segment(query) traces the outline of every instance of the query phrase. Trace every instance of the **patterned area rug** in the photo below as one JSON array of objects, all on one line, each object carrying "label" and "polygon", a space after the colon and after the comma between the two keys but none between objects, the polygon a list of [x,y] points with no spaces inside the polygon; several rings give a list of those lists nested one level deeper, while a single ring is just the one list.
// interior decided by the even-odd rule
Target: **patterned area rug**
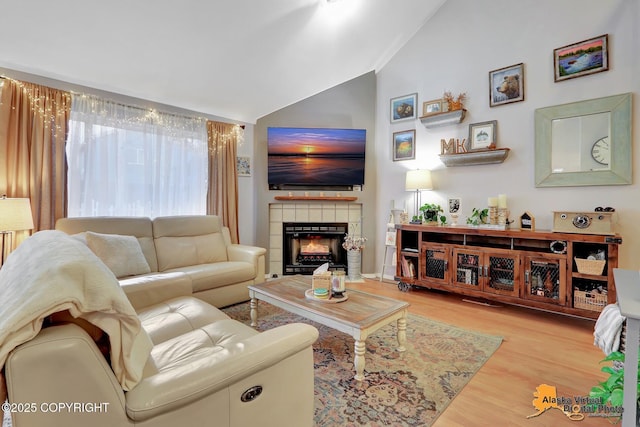
[{"label": "patterned area rug", "polygon": [[[503,338],[476,333],[414,315],[409,315],[407,329],[407,350],[402,353],[397,352],[396,327],[395,322],[379,330],[367,339],[365,379],[361,382],[354,380],[353,354],[354,341],[352,337],[277,308],[263,302],[259,302],[258,330],[267,330],[283,324],[295,322],[310,323],[319,329],[320,336],[314,347],[315,381],[315,425],[320,426],[430,426],[499,346]],[[250,323],[248,302],[224,309],[229,316],[245,323]]]}]

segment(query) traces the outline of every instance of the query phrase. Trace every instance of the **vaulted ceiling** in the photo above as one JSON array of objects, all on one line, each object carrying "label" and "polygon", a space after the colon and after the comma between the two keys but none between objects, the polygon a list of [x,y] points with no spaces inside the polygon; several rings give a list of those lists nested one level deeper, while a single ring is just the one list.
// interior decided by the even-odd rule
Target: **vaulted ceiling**
[{"label": "vaulted ceiling", "polygon": [[253,123],[260,117],[365,73],[378,70],[418,31],[446,0],[116,0],[104,1],[68,0],[0,0],[0,67],[130,96],[235,120]]}]

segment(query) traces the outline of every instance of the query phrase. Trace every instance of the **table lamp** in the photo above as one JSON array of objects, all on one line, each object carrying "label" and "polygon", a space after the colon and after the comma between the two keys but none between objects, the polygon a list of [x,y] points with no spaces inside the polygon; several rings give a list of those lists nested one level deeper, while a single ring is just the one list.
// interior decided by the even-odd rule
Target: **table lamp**
[{"label": "table lamp", "polygon": [[5,194],[0,199],[0,234],[2,237],[2,243],[0,257],[0,266],[3,266],[6,256],[12,251],[12,234],[14,231],[29,230],[34,228],[33,220],[30,202],[29,198],[7,198]]},{"label": "table lamp", "polygon": [[411,170],[406,173],[405,189],[408,191],[415,191],[414,208],[414,215],[418,215],[421,204],[421,191],[433,189],[431,176],[431,172],[428,170]]}]

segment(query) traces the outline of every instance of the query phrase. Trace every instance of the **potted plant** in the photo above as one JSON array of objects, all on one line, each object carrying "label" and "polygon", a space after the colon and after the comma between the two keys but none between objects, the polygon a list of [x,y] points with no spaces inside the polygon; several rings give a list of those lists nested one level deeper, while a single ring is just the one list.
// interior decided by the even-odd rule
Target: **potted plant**
[{"label": "potted plant", "polygon": [[419,209],[422,213],[423,218],[426,223],[437,223],[439,219],[439,213],[444,212],[440,205],[436,204],[431,204],[427,203],[427,204],[422,205]]},{"label": "potted plant", "polygon": [[[624,367],[625,353],[618,351],[614,351],[600,362],[612,362],[613,366],[604,366],[600,370],[610,375],[606,380],[601,382],[590,390],[589,396],[600,399],[602,405],[609,404],[613,407],[622,407],[623,403]],[[639,368],[637,388],[636,392],[640,394],[640,370]],[[638,363],[640,369],[640,359]]]},{"label": "potted plant", "polygon": [[467,219],[466,223],[470,225],[478,226],[478,225],[487,223],[488,213],[488,208],[480,210],[476,208],[472,208],[472,213]]}]

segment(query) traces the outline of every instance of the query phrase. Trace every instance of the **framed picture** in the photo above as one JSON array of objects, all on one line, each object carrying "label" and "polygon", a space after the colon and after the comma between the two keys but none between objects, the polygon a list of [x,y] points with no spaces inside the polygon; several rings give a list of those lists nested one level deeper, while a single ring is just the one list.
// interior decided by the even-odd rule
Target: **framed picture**
[{"label": "framed picture", "polygon": [[490,103],[490,107],[516,102],[524,101],[524,64],[521,63],[495,70],[489,72]]},{"label": "framed picture", "polygon": [[448,198],[448,211],[450,214],[459,213],[460,210],[461,200],[459,197],[452,197]]},{"label": "framed picture", "polygon": [[405,120],[418,118],[416,109],[417,103],[417,93],[394,98],[391,99],[390,104],[391,112],[390,110],[391,123],[393,123]]},{"label": "framed picture", "polygon": [[386,232],[385,241],[385,245],[388,246],[396,246],[396,232],[395,230],[393,231],[388,231]]},{"label": "framed picture", "polygon": [[443,101],[442,99],[435,99],[437,100],[428,101],[423,103],[423,111],[422,115],[427,116],[443,112],[445,112]]},{"label": "framed picture", "polygon": [[410,160],[415,159],[415,140],[416,130],[407,130],[393,133],[393,161]]},{"label": "framed picture", "polygon": [[238,176],[251,176],[251,170],[250,157],[237,157],[237,172]]},{"label": "framed picture", "polygon": [[601,35],[601,36],[558,48],[554,50],[554,80],[556,82],[601,72],[608,70],[608,35]]},{"label": "framed picture", "polygon": [[469,134],[467,151],[474,151],[485,150],[496,147],[496,139],[497,121],[493,121],[490,121],[472,124],[469,125]]}]

